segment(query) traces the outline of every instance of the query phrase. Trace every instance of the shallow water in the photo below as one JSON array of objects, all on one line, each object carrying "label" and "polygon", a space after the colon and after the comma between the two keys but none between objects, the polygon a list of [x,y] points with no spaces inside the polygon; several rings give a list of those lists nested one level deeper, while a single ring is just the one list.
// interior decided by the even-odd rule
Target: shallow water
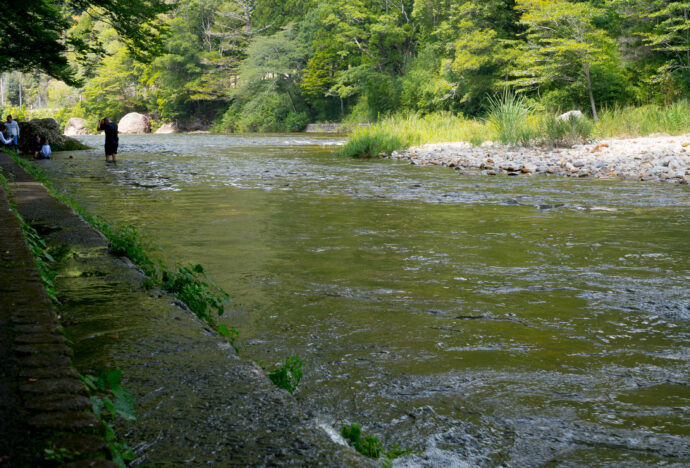
[{"label": "shallow water", "polygon": [[104,164],[100,137],[82,138],[99,150],[56,154],[53,160],[36,163],[47,169],[54,182],[90,212],[142,227],[164,250],[166,255],[184,263],[203,263],[212,279],[233,296],[223,322],[239,328],[247,356],[273,365],[293,352],[303,357],[305,374],[296,397],[338,427],[344,422],[358,422],[389,446],[396,444],[425,452],[398,459],[401,465],[619,466],[690,462],[689,320],[690,308],[690,188],[680,185],[539,177],[494,177],[460,175],[446,168],[416,167],[394,161],[344,159],[332,153],[342,138],[307,135],[172,135],[168,136],[122,136],[118,166]]}]

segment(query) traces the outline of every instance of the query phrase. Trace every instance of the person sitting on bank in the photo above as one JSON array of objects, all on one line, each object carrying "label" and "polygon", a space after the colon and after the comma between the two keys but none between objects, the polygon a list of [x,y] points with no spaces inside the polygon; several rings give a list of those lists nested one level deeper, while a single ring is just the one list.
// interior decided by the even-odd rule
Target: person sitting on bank
[{"label": "person sitting on bank", "polygon": [[42,146],[42,141],[40,135],[36,134],[35,140],[33,148],[33,155],[34,159],[40,159]]},{"label": "person sitting on bank", "polygon": [[51,154],[52,152],[50,146],[46,137],[41,138],[41,152],[40,159],[49,159],[51,158]]},{"label": "person sitting on bank", "polygon": [[12,115],[7,115],[7,121],[5,124],[5,128],[7,129],[9,137],[13,138],[14,145],[18,147],[18,139],[20,132],[19,126],[17,121],[13,120]]},{"label": "person sitting on bank", "polygon": [[113,163],[117,161],[116,158],[119,140],[118,133],[118,126],[108,118],[102,118],[99,122],[97,129],[105,132],[105,151],[106,163],[112,158]]},{"label": "person sitting on bank", "polygon": [[14,140],[10,137],[6,137],[6,129],[3,128],[1,132],[0,133],[0,143],[5,146],[12,146],[14,142]]}]

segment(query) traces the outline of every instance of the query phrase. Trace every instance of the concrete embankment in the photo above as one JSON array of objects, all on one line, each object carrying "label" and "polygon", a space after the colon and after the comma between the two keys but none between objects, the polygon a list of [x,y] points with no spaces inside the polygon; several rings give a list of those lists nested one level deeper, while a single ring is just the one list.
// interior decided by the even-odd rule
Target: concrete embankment
[{"label": "concrete embankment", "polygon": [[512,175],[527,174],[550,174],[574,177],[613,178],[649,181],[660,181],[686,184],[690,183],[690,135],[672,137],[664,136],[623,139],[610,139],[584,145],[577,145],[571,148],[513,147],[487,143],[477,147],[465,142],[427,144],[391,154],[391,158],[405,160],[417,165],[435,165],[451,167],[457,170],[479,170],[488,175],[495,175],[501,173]]},{"label": "concrete embankment", "polygon": [[62,253],[57,263],[56,285],[62,304],[59,309],[62,324],[69,332],[76,368],[83,373],[96,373],[105,369],[122,368],[124,384],[135,396],[138,421],[120,424],[117,429],[134,449],[134,467],[145,463],[228,465],[290,465],[367,466],[370,462],[348,447],[335,443],[317,416],[304,413],[294,398],[271,383],[254,363],[235,354],[232,348],[188,311],[180,307],[168,296],[142,289],[145,277],[125,259],[113,257],[109,252],[105,238],[70,209],[55,199],[5,155],[0,155],[0,161],[5,173],[14,173],[12,188],[19,211],[42,235],[49,245]]},{"label": "concrete embankment", "polygon": [[19,221],[10,208],[7,193],[0,187],[0,360],[2,367],[0,378],[0,466],[38,466],[46,463],[46,449],[63,449],[62,453],[77,454],[81,461],[73,466],[116,466],[104,459],[108,454],[100,423],[91,411],[91,404],[76,370],[71,364],[72,351],[60,330],[57,313],[46,293],[31,252],[25,242]]}]

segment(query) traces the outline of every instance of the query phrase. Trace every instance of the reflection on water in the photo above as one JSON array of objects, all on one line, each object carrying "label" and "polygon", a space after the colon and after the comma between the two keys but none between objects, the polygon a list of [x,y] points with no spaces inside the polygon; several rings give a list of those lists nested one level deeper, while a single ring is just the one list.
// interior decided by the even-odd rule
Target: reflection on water
[{"label": "reflection on water", "polygon": [[[211,277],[234,297],[225,320],[240,329],[247,356],[272,364],[295,352],[305,360],[305,377],[296,397],[337,424],[355,421],[390,444],[426,450],[399,460],[401,465],[616,466],[690,462],[689,320],[690,314],[690,189],[674,185],[532,177],[508,178],[458,174],[448,169],[412,167],[399,162],[349,160],[332,154],[338,138],[301,135],[122,136],[118,166],[105,165],[100,150],[58,154],[53,161],[41,162],[57,185],[93,213],[142,226],[175,260],[204,263]],[[100,146],[102,137],[86,137],[85,142]]]}]

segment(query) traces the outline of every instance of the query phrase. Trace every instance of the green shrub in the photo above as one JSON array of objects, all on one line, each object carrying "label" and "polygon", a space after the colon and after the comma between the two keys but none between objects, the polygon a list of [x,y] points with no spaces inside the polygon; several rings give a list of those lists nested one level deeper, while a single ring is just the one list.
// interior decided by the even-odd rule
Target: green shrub
[{"label": "green shrub", "polygon": [[[167,292],[176,297],[186,304],[192,312],[205,322],[211,325],[215,325],[215,319],[211,310],[215,310],[218,316],[222,316],[224,312],[224,303],[229,299],[229,295],[210,281],[206,276],[203,267],[198,264],[190,268],[179,265],[174,269],[170,269],[161,262],[158,262],[161,268],[160,277],[161,286]],[[228,338],[228,334],[220,333]]]},{"label": "green shrub", "polygon": [[373,157],[382,153],[389,154],[397,150],[402,149],[407,146],[399,136],[384,131],[372,132],[366,129],[358,129],[348,140],[341,150],[342,154],[353,157]]},{"label": "green shrub", "polygon": [[310,120],[308,114],[305,112],[290,112],[285,119],[284,124],[284,130],[288,132],[298,132],[302,131],[306,127]]},{"label": "green shrub", "polygon": [[361,454],[367,457],[377,459],[383,454],[383,447],[380,441],[377,437],[364,435],[361,431],[361,426],[357,424],[353,424],[350,426],[343,426],[341,429],[341,435],[351,446]]},{"label": "green shrub", "polygon": [[101,217],[94,217],[89,220],[106,236],[109,241],[109,247],[112,253],[119,256],[125,256],[142,269],[147,276],[156,277],[156,267],[154,262],[144,250],[152,246],[149,240],[143,238],[138,229],[133,225],[115,225]]},{"label": "green shrub", "polygon": [[130,391],[121,386],[121,370],[103,371],[98,377],[91,375],[84,375],[80,377],[84,384],[92,404],[93,412],[100,421],[104,429],[105,440],[111,452],[113,462],[120,468],[125,468],[127,461],[134,460],[133,452],[126,442],[119,439],[112,425],[115,420],[119,417],[127,421],[136,421],[137,417],[134,407],[134,398]]},{"label": "green shrub", "polygon": [[302,376],[302,372],[301,368],[303,363],[300,359],[298,355],[294,355],[287,358],[282,366],[268,373],[268,376],[273,383],[280,388],[287,390],[291,395],[297,388]]}]

